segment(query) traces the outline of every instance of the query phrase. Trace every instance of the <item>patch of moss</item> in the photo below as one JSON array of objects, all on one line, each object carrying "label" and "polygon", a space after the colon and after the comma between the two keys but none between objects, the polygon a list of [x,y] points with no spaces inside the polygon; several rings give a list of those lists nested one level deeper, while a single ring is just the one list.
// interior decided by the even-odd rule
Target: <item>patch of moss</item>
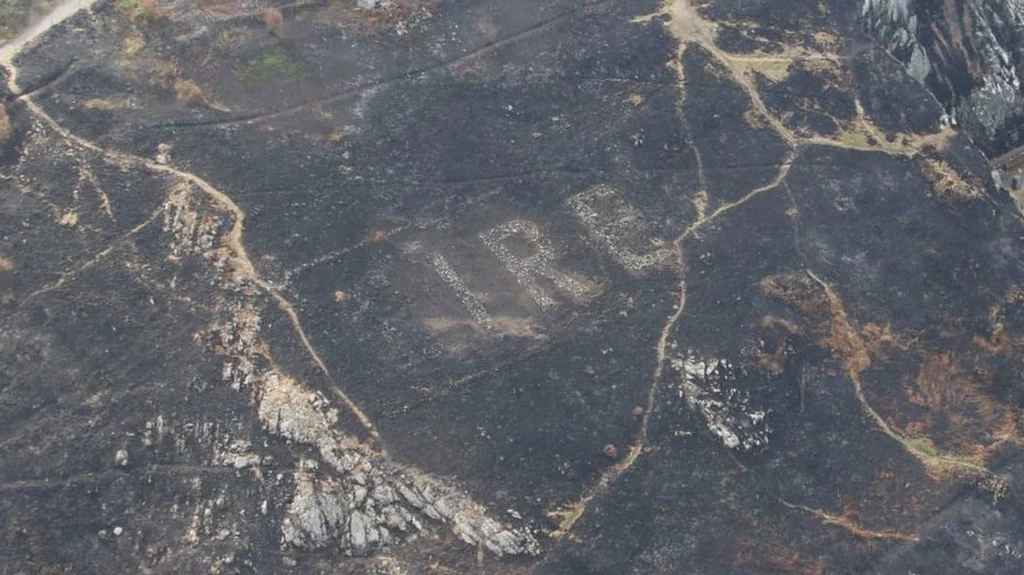
[{"label": "patch of moss", "polygon": [[295,61],[285,54],[278,52],[267,52],[249,60],[240,75],[242,80],[250,83],[263,82],[277,78],[296,80],[303,78],[306,73],[306,68],[303,63]]},{"label": "patch of moss", "polygon": [[145,7],[137,0],[118,0],[118,8],[134,19],[145,17]]},{"label": "patch of moss", "polygon": [[155,20],[162,16],[162,12],[160,6],[153,0],[117,0],[117,8],[124,13],[135,23],[146,22],[150,22]]},{"label": "patch of moss", "polygon": [[929,442],[915,438],[907,439],[907,444],[915,451],[920,454],[930,457],[938,457],[939,453],[931,446]]}]

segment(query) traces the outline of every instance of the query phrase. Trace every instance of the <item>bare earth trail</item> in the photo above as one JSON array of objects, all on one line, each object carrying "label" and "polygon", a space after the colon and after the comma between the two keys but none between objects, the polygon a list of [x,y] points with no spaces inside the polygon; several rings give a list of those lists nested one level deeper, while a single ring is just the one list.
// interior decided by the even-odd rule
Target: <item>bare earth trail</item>
[{"label": "bare earth trail", "polygon": [[[684,52],[691,44],[703,48],[728,69],[732,79],[747,94],[754,109],[790,147],[791,153],[778,167],[776,175],[771,182],[748,192],[737,201],[724,203],[707,216],[702,215],[672,242],[678,254],[679,270],[684,269],[683,243],[694,236],[701,227],[763,193],[776,189],[783,184],[801,149],[808,146],[825,146],[914,158],[927,146],[943,149],[954,133],[949,127],[938,133],[907,138],[908,142],[888,142],[884,136],[865,116],[860,101],[856,102],[857,114],[856,127],[874,142],[854,142],[822,137],[800,137],[787,127],[765,104],[753,80],[749,64],[768,63],[792,63],[803,60],[839,61],[836,55],[797,51],[785,56],[762,56],[734,55],[720,49],[716,43],[717,25],[703,18],[688,0],[665,0],[662,9],[652,14],[635,18],[632,22],[640,24],[662,19],[663,24],[680,45],[674,59],[666,64],[677,74],[679,109],[686,105],[686,80],[682,65]],[[556,538],[571,536],[573,528],[591,503],[632,467],[650,447],[647,433],[649,422],[662,382],[670,335],[684,315],[686,300],[686,280],[681,277],[675,310],[662,328],[656,349],[655,364],[643,417],[635,440],[624,457],[601,474],[596,482],[584,490],[579,499],[550,512],[550,516],[558,521],[558,527],[551,535]],[[855,392],[863,410],[882,431],[928,467],[949,467],[976,477],[997,481],[989,470],[970,461],[941,454],[927,453],[892,429],[867,401],[858,373],[853,375]],[[810,513],[824,522],[847,530],[861,537],[915,541],[914,536],[884,531],[865,530],[846,518],[777,498],[785,507]],[[825,290],[831,302],[839,301],[829,285],[807,269],[808,274]],[[698,147],[691,142],[703,182],[703,168]]]},{"label": "bare earth trail", "polygon": [[53,27],[61,23],[79,11],[91,8],[98,0],[64,0],[53,9],[49,14],[30,25],[9,41],[0,45],[0,63],[13,74],[13,69],[10,63],[14,56],[24,47],[44,34]]},{"label": "bare earth trail", "polygon": [[[247,253],[243,238],[245,214],[229,196],[199,176],[138,156],[101,147],[70,132],[59,124],[26,94],[19,98],[31,112],[67,140],[123,165],[135,165],[154,172],[175,176],[198,187],[217,205],[231,215],[233,223],[223,241],[235,255],[239,274],[257,285],[277,301],[279,308],[287,314],[296,333],[310,357],[329,382],[336,394],[367,430],[382,450],[381,437],[367,415],[338,385],[309,339],[295,309],[279,290],[259,275]],[[621,461],[604,471],[596,483],[585,490],[578,501],[550,514],[561,521],[550,535],[557,540],[569,534],[590,503],[633,466],[649,445],[647,434],[650,419],[662,382],[668,342],[671,333],[683,316],[686,302],[686,282],[681,277],[675,310],[661,330],[656,351],[655,368],[637,438]],[[18,95],[17,70],[11,61],[19,50],[81,9],[87,9],[98,0],[74,0],[60,5],[50,16],[41,20],[0,49],[0,62],[8,71],[8,89]],[[673,18],[668,25],[675,35],[684,34],[692,39],[680,43],[679,59],[689,41],[698,43],[729,65],[735,59],[716,48],[713,39],[713,27],[697,17],[685,0],[678,0],[667,9]],[[772,182],[749,192],[737,201],[721,205],[712,213],[691,224],[673,243],[681,270],[684,264],[683,243],[704,225],[766,191],[774,189],[784,181],[795,158],[794,154],[778,166],[778,173]],[[155,213],[87,262],[65,273],[59,279],[29,295],[22,304],[36,296],[62,287],[67,281],[107,256],[117,247],[155,220],[159,213]],[[808,143],[836,144],[830,140],[800,142],[769,112],[749,79],[730,65],[734,78],[750,96],[755,107],[792,146]],[[569,13],[443,64],[445,68],[526,37],[531,33],[548,27],[568,17]],[[270,119],[304,109],[312,104],[303,105],[259,116],[231,121],[247,123]],[[680,101],[684,101],[684,80],[680,73]],[[347,96],[347,92],[330,97],[322,102],[338,100]],[[734,61],[749,61],[760,59],[740,56]],[[421,70],[410,76],[422,74],[430,70]],[[694,145],[694,152],[699,159],[699,152]]]},{"label": "bare earth trail", "polygon": [[[764,18],[748,4],[669,0],[638,7],[613,0],[539,0],[527,17],[493,0],[453,3],[411,0],[419,28],[404,29],[406,14],[325,3],[280,4],[289,43],[266,31],[256,10],[208,19],[175,2],[157,23],[130,17],[124,6],[69,0],[0,48],[13,123],[0,250],[0,306],[14,336],[0,337],[0,360],[12,359],[13,384],[0,386],[0,406],[14,415],[0,431],[10,470],[0,481],[10,533],[29,533],[10,556],[36,567],[36,537],[84,570],[117,557],[151,568],[205,571],[249,561],[261,571],[564,573],[673,572],[846,572],[871,564],[886,572],[929,569],[931,545],[1013,556],[1019,529],[998,523],[1014,515],[1021,481],[999,463],[1020,454],[1019,391],[1006,366],[1024,359],[1024,278],[1018,272],[1019,230],[982,179],[975,149],[945,123],[906,78],[888,78],[883,54],[838,52],[852,21],[811,0],[792,18]],[[133,47],[121,62],[83,63],[76,43],[53,32],[81,9],[96,17],[75,19],[93,54]],[[311,71],[302,81],[280,75],[249,83],[248,65],[282,60]],[[930,167],[966,189],[963,199],[943,196]],[[201,89],[203,101],[183,99],[172,87],[180,80]],[[181,65],[206,52],[216,65],[199,71]],[[319,84],[321,98],[304,98],[285,88]],[[91,521],[82,535],[63,527],[71,516]],[[948,415],[965,425],[928,427]],[[207,100],[226,103],[213,120]]]},{"label": "bare earth trail", "polygon": [[[22,98],[22,102],[31,113],[68,141],[100,154],[105,158],[121,165],[142,167],[152,172],[174,176],[194,185],[205,193],[217,205],[232,216],[232,226],[223,240],[234,255],[237,273],[268,292],[288,316],[295,331],[313,362],[330,383],[336,394],[356,417],[378,445],[381,437],[368,417],[338,385],[309,339],[294,308],[277,287],[273,286],[259,275],[247,253],[243,238],[245,213],[230,197],[199,176],[144,158],[99,146],[70,132],[58,123],[28,96]],[[17,69],[11,61],[21,48],[80,10],[90,8],[97,0],[74,0],[59,6],[51,15],[25,31],[0,50],[0,63],[8,72],[8,88],[13,95],[20,91],[17,81]],[[96,257],[75,269],[67,272],[52,285],[45,287],[25,299],[61,287],[72,276],[89,267],[107,255],[124,240],[129,238],[157,218],[157,213],[128,232],[121,239],[99,253]]]}]

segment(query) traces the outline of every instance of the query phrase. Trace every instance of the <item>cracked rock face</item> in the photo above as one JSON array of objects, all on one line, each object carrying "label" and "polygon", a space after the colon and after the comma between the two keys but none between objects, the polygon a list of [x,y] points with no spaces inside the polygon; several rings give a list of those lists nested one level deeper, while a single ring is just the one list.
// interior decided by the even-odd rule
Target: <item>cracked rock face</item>
[{"label": "cracked rock face", "polygon": [[439,521],[451,524],[453,532],[467,544],[483,547],[498,557],[513,555],[536,555],[539,551],[538,543],[526,529],[509,529],[488,517],[486,511],[463,494],[440,481],[414,472],[391,469],[379,470],[364,460],[351,474],[340,480],[329,478],[319,479],[311,474],[297,475],[294,495],[282,524],[283,542],[303,548],[312,549],[335,546],[348,555],[364,553],[413,538],[423,527],[422,521]]},{"label": "cracked rock face", "polygon": [[909,74],[927,87],[945,106],[953,121],[962,125],[989,156],[997,156],[1021,145],[1024,141],[1020,126],[1024,113],[1024,93],[1021,89],[1024,76],[1024,4],[1018,0],[862,0],[861,14],[864,24],[877,41],[905,66]]}]

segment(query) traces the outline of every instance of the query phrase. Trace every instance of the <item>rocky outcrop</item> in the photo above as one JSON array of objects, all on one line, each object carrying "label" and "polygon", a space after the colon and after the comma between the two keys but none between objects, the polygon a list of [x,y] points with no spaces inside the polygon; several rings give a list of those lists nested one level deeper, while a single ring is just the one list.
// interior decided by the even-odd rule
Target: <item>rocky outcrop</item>
[{"label": "rocky outcrop", "polygon": [[271,432],[291,440],[316,447],[327,466],[320,475],[317,462],[308,461],[303,465],[305,473],[296,474],[295,492],[282,525],[282,536],[285,543],[306,548],[323,548],[334,542],[347,554],[361,554],[386,545],[404,541],[414,536],[431,520],[449,524],[455,535],[467,543],[480,546],[499,556],[539,553],[538,544],[528,530],[507,527],[489,516],[486,509],[452,484],[399,464],[334,430],[336,415],[321,395],[304,389],[285,375],[271,372],[261,379],[264,386],[259,406],[260,417]]},{"label": "rocky outcrop", "polygon": [[968,132],[982,150],[992,158],[1024,143],[1024,93],[1020,90],[1024,76],[1024,0],[863,0],[860,15],[865,26],[871,34],[889,53],[903,64],[910,75],[923,84],[940,100],[952,120]]},{"label": "rocky outcrop", "polygon": [[[294,492],[281,525],[282,543],[300,548],[321,548],[332,545],[349,555],[365,555],[377,549],[411,539],[432,521],[449,525],[453,533],[468,544],[481,547],[498,556],[539,554],[539,544],[527,527],[509,527],[491,517],[485,508],[453,483],[392,460],[385,453],[340,430],[339,411],[326,396],[289,375],[276,364],[261,333],[264,307],[259,294],[269,288],[255,276],[244,250],[229,238],[238,225],[231,215],[205,201],[190,184],[174,185],[163,206],[164,230],[170,237],[168,258],[173,262],[192,257],[204,263],[206,275],[217,288],[216,305],[223,319],[197,338],[224,360],[221,378],[234,389],[250,392],[260,421],[269,434],[316,452],[316,458],[304,458],[294,477]],[[249,458],[229,453],[219,458],[219,463],[240,468],[250,465]]]},{"label": "rocky outcrop", "polygon": [[676,357],[671,362],[672,368],[680,375],[679,396],[687,401],[689,407],[703,416],[709,432],[720,440],[725,447],[742,452],[755,451],[767,445],[771,432],[767,419],[768,413],[766,409],[756,407],[749,392],[735,386],[736,380],[747,375],[744,369],[725,360],[714,359],[704,360],[692,357]]}]

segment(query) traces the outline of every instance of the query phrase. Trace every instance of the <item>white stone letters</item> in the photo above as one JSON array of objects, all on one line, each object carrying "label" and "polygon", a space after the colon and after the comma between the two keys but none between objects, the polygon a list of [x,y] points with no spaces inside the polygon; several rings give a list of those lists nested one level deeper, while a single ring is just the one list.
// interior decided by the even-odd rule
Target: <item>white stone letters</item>
[{"label": "white stone letters", "polygon": [[493,326],[493,321],[475,293],[470,290],[463,279],[450,265],[446,258],[437,251],[430,255],[430,260],[436,272],[454,292],[472,318],[484,328],[490,330]]},{"label": "white stone letters", "polygon": [[[655,269],[671,267],[675,263],[676,255],[671,248],[656,244],[647,234],[646,225],[632,206],[625,202],[616,190],[606,185],[597,185],[568,199],[567,203],[587,230],[591,240],[604,250],[631,275],[643,276]],[[649,251],[641,252],[646,247]]]},{"label": "white stone letters", "polygon": [[[481,239],[527,291],[541,309],[546,310],[556,307],[557,303],[537,282],[538,276],[551,280],[558,289],[576,300],[586,299],[595,294],[597,288],[588,282],[576,279],[556,268],[554,252],[548,239],[541,232],[537,225],[526,220],[516,219],[498,226],[480,235]],[[534,253],[526,257],[518,257],[506,246],[506,241],[515,236],[524,239],[535,249]]]},{"label": "white stone letters", "polygon": [[[601,290],[600,283],[578,274],[573,274],[558,268],[553,243],[536,223],[516,217],[481,233],[477,236],[542,311],[549,311],[557,307],[562,299],[582,303],[597,296]],[[570,197],[565,202],[582,225],[589,240],[632,276],[642,277],[656,270],[677,266],[677,252],[670,244],[652,237],[638,211],[624,199],[618,190],[602,183]],[[487,300],[471,289],[445,256],[435,250],[426,257],[437,274],[452,291],[475,322],[487,331],[492,331],[497,324],[482,302]],[[406,251],[419,252],[423,246],[415,241]]]}]

